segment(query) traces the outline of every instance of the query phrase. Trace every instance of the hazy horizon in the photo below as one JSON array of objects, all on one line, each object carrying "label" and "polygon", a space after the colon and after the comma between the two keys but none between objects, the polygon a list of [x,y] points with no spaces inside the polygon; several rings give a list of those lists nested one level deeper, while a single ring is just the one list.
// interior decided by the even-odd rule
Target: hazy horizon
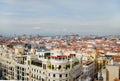
[{"label": "hazy horizon", "polygon": [[57,0],[1,0],[0,3],[0,34],[3,35],[15,35],[13,34],[20,35],[24,34],[29,35],[37,35],[35,34],[44,35],[61,35],[70,34],[89,35],[120,35],[120,31],[119,33],[120,27],[120,22],[119,24],[120,18],[120,1],[118,0],[91,0],[93,1],[87,0],[59,0],[61,1]]}]

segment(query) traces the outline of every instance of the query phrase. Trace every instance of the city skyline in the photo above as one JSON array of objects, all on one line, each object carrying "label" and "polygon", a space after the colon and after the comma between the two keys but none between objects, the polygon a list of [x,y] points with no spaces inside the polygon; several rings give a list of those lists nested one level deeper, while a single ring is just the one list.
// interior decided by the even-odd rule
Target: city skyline
[{"label": "city skyline", "polygon": [[76,1],[70,0],[59,0],[61,1],[55,0],[48,0],[44,1],[40,0],[25,0],[27,1],[21,0],[2,0],[4,1],[0,1],[0,10],[1,8],[0,15],[0,34],[37,34],[44,35],[69,34],[76,34],[89,35],[93,34],[100,35],[107,35],[111,34],[115,35],[119,35],[120,25],[119,21],[120,19],[120,11],[119,9],[120,5],[120,1],[118,0],[111,1],[107,0],[91,0],[93,1],[85,0],[74,0]]}]

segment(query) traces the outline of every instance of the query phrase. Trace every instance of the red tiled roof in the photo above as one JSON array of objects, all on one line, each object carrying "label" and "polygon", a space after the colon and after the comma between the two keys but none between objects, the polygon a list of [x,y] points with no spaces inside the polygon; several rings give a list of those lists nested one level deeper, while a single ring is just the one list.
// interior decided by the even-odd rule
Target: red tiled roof
[{"label": "red tiled roof", "polygon": [[76,55],[74,54],[69,54],[68,58],[70,58]]},{"label": "red tiled roof", "polygon": [[64,55],[62,56],[50,56],[50,58],[60,59],[65,58],[66,58],[68,57]]}]

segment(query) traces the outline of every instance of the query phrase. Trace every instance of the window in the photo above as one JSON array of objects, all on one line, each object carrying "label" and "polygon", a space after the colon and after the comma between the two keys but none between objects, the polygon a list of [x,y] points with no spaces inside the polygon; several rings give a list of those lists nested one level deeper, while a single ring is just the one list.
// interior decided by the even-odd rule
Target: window
[{"label": "window", "polygon": [[22,80],[24,80],[24,77],[22,77]]},{"label": "window", "polygon": [[37,80],[38,79],[38,75],[36,75]]},{"label": "window", "polygon": [[66,73],[66,78],[68,76]]},{"label": "window", "polygon": [[27,77],[27,81],[29,80]]},{"label": "window", "polygon": [[24,71],[24,68],[22,68],[22,71]]},{"label": "window", "polygon": [[62,77],[62,74],[60,74],[59,77]]},{"label": "window", "polygon": [[42,81],[46,81],[43,79],[42,77]]},{"label": "window", "polygon": [[60,70],[61,69],[61,65],[59,65],[58,69]]},{"label": "window", "polygon": [[52,65],[52,69],[54,69],[54,65]]},{"label": "window", "polygon": [[28,61],[28,65],[30,65],[30,61]]},{"label": "window", "polygon": [[41,76],[39,76],[39,81],[41,78]]},{"label": "window", "polygon": [[24,72],[22,72],[22,76],[24,76]]},{"label": "window", "polygon": [[19,69],[18,65],[17,68],[18,69]]},{"label": "window", "polygon": [[20,78],[17,74],[17,80],[21,79]]},{"label": "window", "polygon": [[46,69],[46,64],[43,64],[43,69]]},{"label": "window", "polygon": [[19,74],[19,71],[17,69],[17,74]]},{"label": "window", "polygon": [[35,79],[35,75],[34,73],[34,77]]},{"label": "window", "polygon": [[53,74],[53,77],[55,77],[55,74]]},{"label": "window", "polygon": [[50,72],[49,75],[50,77]]},{"label": "window", "polygon": [[41,73],[41,71],[38,72]]},{"label": "window", "polygon": [[45,74],[45,72],[42,73]]},{"label": "window", "polygon": [[39,57],[41,57],[40,54]]},{"label": "window", "polygon": [[37,72],[38,74],[38,69]]}]

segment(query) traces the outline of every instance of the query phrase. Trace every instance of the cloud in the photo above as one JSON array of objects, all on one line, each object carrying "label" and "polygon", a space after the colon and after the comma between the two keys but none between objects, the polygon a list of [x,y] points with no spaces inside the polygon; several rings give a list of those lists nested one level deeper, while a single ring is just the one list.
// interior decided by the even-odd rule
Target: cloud
[{"label": "cloud", "polygon": [[11,2],[15,2],[17,0],[0,0],[0,2],[10,3]]},{"label": "cloud", "polygon": [[[116,1],[112,1],[106,0],[107,1],[101,0],[95,0],[91,1],[87,0],[74,0],[76,1],[70,0],[53,0],[49,1],[49,0],[44,1],[38,0],[25,0],[27,1],[21,0],[2,0],[4,1],[0,1],[1,6],[0,7],[1,11],[0,12],[0,30],[2,30],[2,32],[12,32],[16,31],[16,33],[22,32],[26,32],[40,33],[38,32],[47,33],[53,33],[62,32],[66,33],[73,32],[77,33],[81,32],[85,33],[98,32],[105,32],[103,33],[110,32],[118,32],[119,34],[118,30],[120,30],[120,22],[119,24],[120,18],[120,14],[119,7],[120,2]],[[107,29],[106,30],[106,31],[103,30]]]},{"label": "cloud", "polygon": [[24,18],[4,18],[0,19],[0,24],[9,24],[24,25],[46,25],[51,26],[49,25],[60,26],[65,26],[63,27],[68,26],[108,26],[113,27],[111,26],[116,27],[120,25],[119,21],[120,19],[120,15],[116,15],[114,16],[109,19],[105,19],[101,20],[102,19],[98,20],[100,19],[97,20],[85,21],[78,19],[72,19],[62,18],[56,17],[52,18],[54,17],[48,18],[26,18],[28,19]]}]

